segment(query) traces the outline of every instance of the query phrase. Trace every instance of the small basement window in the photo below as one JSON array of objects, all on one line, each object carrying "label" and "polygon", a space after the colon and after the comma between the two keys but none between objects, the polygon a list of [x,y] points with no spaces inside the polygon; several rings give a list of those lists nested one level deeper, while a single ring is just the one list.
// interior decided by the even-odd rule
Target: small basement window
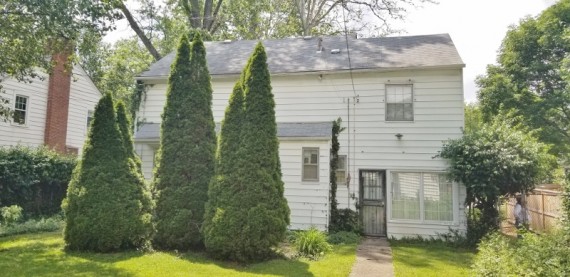
[{"label": "small basement window", "polygon": [[414,121],[413,98],[412,85],[386,85],[386,121]]},{"label": "small basement window", "polygon": [[303,158],[302,177],[302,181],[319,181],[319,148],[303,148],[302,151]]},{"label": "small basement window", "polygon": [[15,101],[15,105],[14,110],[13,121],[15,124],[22,125],[26,125],[27,121],[28,103],[29,98],[25,96],[17,95],[16,94]]}]

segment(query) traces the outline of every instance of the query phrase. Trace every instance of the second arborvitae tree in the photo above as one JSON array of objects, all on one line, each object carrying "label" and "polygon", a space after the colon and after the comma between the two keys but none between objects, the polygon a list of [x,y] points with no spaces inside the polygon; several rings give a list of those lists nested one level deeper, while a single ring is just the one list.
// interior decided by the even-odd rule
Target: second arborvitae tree
[{"label": "second arborvitae tree", "polygon": [[152,232],[151,215],[152,204],[150,194],[138,169],[129,151],[126,147],[126,142],[131,143],[130,134],[124,137],[119,128],[111,95],[107,94],[100,101],[95,110],[95,114],[83,152],[82,158],[75,169],[67,192],[67,196],[62,205],[65,214],[66,224],[64,231],[64,238],[67,248],[71,250],[82,250],[104,252],[147,247]]},{"label": "second arborvitae tree", "polygon": [[[206,249],[216,257],[245,262],[265,259],[271,256],[273,247],[283,240],[289,221],[289,209],[284,194],[284,185],[281,179],[274,101],[270,83],[270,76],[267,66],[267,59],[263,46],[258,44],[234,90],[222,129],[218,159],[219,170],[210,188],[210,196],[215,198],[208,203],[204,229]],[[243,107],[238,107],[243,93]]]},{"label": "second arborvitae tree", "polygon": [[164,249],[176,249],[180,250],[202,246],[203,240],[200,231],[204,216],[204,208],[207,197],[208,185],[214,173],[215,152],[216,144],[215,126],[211,109],[212,93],[209,74],[206,63],[206,54],[204,44],[198,34],[190,47],[187,37],[183,36],[180,43],[175,61],[172,66],[168,84],[167,99],[162,117],[161,134],[161,143],[155,179],[157,194],[155,246]]}]

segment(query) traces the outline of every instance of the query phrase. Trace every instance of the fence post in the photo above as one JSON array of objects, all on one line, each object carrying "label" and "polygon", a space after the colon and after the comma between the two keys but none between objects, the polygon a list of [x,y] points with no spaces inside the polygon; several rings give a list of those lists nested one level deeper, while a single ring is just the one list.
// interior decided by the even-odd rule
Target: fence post
[{"label": "fence post", "polygon": [[544,193],[541,192],[541,202],[542,206],[541,210],[542,220],[542,224],[543,230],[541,231],[545,232],[546,231],[545,218],[544,200]]}]

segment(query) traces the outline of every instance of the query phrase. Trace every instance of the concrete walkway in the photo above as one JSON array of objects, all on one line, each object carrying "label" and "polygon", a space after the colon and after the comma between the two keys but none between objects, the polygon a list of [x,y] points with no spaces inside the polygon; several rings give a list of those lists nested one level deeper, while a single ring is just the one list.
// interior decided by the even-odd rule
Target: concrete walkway
[{"label": "concrete walkway", "polygon": [[386,238],[365,237],[357,249],[357,256],[356,261],[349,276],[352,277],[362,277],[373,276],[390,277],[394,276],[394,269],[392,261],[392,251]]}]

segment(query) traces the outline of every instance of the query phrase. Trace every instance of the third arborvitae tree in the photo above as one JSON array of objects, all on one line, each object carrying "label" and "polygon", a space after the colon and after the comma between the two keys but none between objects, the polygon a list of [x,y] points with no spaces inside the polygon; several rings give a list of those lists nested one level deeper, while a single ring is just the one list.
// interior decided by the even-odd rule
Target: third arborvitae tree
[{"label": "third arborvitae tree", "polygon": [[67,192],[67,196],[62,205],[65,214],[66,224],[64,231],[64,238],[67,248],[73,250],[83,250],[104,252],[147,247],[152,232],[151,213],[152,204],[150,194],[137,167],[125,145],[125,141],[131,142],[130,133],[127,137],[122,135],[116,117],[112,98],[108,93],[98,103],[81,159],[75,169]]},{"label": "third arborvitae tree", "polygon": [[201,246],[203,241],[200,231],[204,216],[204,206],[207,199],[208,185],[214,173],[216,139],[214,122],[211,108],[212,98],[212,92],[209,73],[207,68],[205,48],[200,36],[195,36],[191,47],[187,37],[183,36],[180,43],[175,61],[172,66],[168,84],[167,99],[162,117],[161,134],[161,143],[155,180],[157,195],[155,245],[160,248],[181,250]]},{"label": "third arborvitae tree", "polygon": [[[266,259],[271,256],[272,248],[284,239],[286,229],[289,224],[289,209],[284,194],[284,186],[280,169],[274,99],[271,91],[270,76],[267,66],[267,57],[262,45],[258,44],[234,90],[222,129],[219,153],[219,171],[210,188],[210,196],[217,195],[215,201],[210,201],[206,215],[204,232],[207,251],[218,257],[244,262]],[[239,106],[241,90],[244,98],[242,111]]]}]

